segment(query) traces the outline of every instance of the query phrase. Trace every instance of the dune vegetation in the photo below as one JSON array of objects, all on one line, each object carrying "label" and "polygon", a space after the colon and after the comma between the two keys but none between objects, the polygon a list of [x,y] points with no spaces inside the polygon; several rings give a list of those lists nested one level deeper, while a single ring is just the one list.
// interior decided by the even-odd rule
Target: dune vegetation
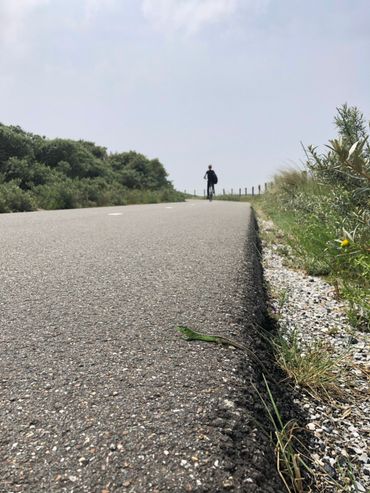
[{"label": "dune vegetation", "polygon": [[338,296],[342,296],[350,302],[349,316],[354,325],[369,331],[370,305],[370,151],[368,125],[360,109],[344,105],[336,110],[335,124],[338,134],[321,152],[313,146],[304,147],[305,159],[302,169],[283,170],[275,176],[274,181],[268,192],[260,198],[259,206],[285,234],[291,250],[299,263],[309,274],[326,276],[334,285]]},{"label": "dune vegetation", "polygon": [[19,127],[0,124],[0,212],[30,211],[40,209],[59,209],[98,206],[121,205],[136,203],[152,203],[164,201],[184,201],[184,195],[176,191],[168,179],[166,170],[158,159],[150,159],[137,152],[108,153],[106,148],[87,141],[64,139],[50,139],[24,131]]}]

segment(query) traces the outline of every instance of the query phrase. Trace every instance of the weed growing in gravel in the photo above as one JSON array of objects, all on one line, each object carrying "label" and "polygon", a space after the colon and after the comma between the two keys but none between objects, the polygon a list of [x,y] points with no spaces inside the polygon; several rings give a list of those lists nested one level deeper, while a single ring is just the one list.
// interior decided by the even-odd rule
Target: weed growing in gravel
[{"label": "weed growing in gravel", "polygon": [[296,449],[294,443],[298,426],[296,422],[292,420],[284,424],[281,416],[265,376],[263,375],[264,382],[271,403],[267,402],[255,386],[254,387],[265,408],[269,418],[274,428],[275,440],[275,449],[278,472],[288,492],[297,493],[303,493],[303,487],[302,468],[310,471],[309,467],[307,466],[300,453]]},{"label": "weed growing in gravel", "polygon": [[[267,402],[255,386],[253,386],[265,408],[274,430],[274,442],[277,470],[285,486],[288,493],[310,493],[315,490],[319,493],[326,493],[327,491],[339,493],[348,493],[359,492],[356,485],[355,471],[350,462],[348,462],[343,466],[338,466],[336,470],[337,479],[327,472],[323,466],[316,460],[310,458],[310,452],[297,437],[300,429],[297,423],[293,419],[285,423],[279,410],[271,390],[264,375],[263,376],[264,383],[268,394],[269,399]],[[304,479],[305,476],[315,478],[315,488],[313,491],[311,488]]]},{"label": "weed growing in gravel", "polygon": [[300,343],[296,332],[293,332],[289,335],[278,334],[272,341],[278,364],[295,384],[307,389],[314,396],[318,396],[327,398],[331,395],[339,395],[343,393],[343,389],[340,384],[347,379],[344,367],[339,364],[348,356],[346,354],[335,357],[327,344],[320,341],[316,341],[310,345],[306,344],[304,346]]},{"label": "weed growing in gravel", "polygon": [[278,304],[278,308],[280,312],[284,306],[287,302],[289,298],[289,293],[288,289],[282,289],[278,294],[277,298]]}]

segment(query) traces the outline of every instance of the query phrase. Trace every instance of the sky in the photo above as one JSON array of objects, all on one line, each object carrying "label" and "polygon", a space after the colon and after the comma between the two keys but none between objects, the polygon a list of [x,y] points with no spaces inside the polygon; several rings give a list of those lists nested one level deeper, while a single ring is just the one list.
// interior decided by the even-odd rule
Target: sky
[{"label": "sky", "polygon": [[208,165],[212,164],[219,178],[218,188],[227,190],[262,185],[283,168],[302,165],[304,155],[301,144],[323,146],[337,134],[333,122],[337,107],[345,103],[359,108],[370,119],[370,0],[20,0],[0,0],[0,123],[20,126],[25,130],[52,138],[84,139],[106,147],[111,152],[137,151],[162,162],[169,174],[169,178],[178,190],[204,190],[203,177]]}]

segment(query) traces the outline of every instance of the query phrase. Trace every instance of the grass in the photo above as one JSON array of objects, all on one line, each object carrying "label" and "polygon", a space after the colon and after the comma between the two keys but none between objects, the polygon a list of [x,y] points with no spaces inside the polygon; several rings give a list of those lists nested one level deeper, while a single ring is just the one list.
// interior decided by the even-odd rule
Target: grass
[{"label": "grass", "polygon": [[292,420],[284,424],[282,417],[279,411],[265,376],[263,375],[264,382],[269,398],[269,402],[265,400],[262,395],[254,385],[254,388],[264,406],[270,421],[273,425],[275,438],[274,442],[275,446],[276,464],[277,470],[288,492],[300,493],[304,492],[303,486],[302,469],[310,470],[301,455],[296,448],[295,443],[298,426],[296,422]]},{"label": "grass", "polygon": [[258,200],[260,196],[256,195],[253,196],[249,194],[248,195],[230,194],[217,194],[214,196],[214,200],[234,201],[241,202],[250,202],[253,200]]},{"label": "grass", "polygon": [[370,138],[368,123],[358,108],[345,104],[337,109],[337,114],[334,120],[338,134],[337,138],[330,140],[324,152],[313,146],[304,147],[305,161],[301,167],[282,170],[275,176],[273,185],[257,200],[253,199],[252,203],[256,206],[284,232],[286,241],[290,247],[297,265],[305,269],[308,274],[325,276],[334,285],[338,296],[349,301],[349,317],[355,326],[365,331],[370,331]]},{"label": "grass", "polygon": [[[335,355],[330,345],[317,341],[310,343],[301,343],[296,332],[284,336],[280,331],[272,336],[270,332],[259,330],[273,347],[276,360],[290,382],[295,386],[305,389],[307,393],[313,397],[315,402],[325,401],[334,402],[348,401],[359,397],[354,387],[349,394],[351,384],[350,375],[354,364],[346,353]],[[309,460],[312,452],[299,440],[301,430],[295,421],[284,422],[274,399],[271,389],[268,388],[269,402],[264,401],[264,406],[269,408],[268,415],[274,429],[273,437],[278,471],[288,492],[293,493],[309,492],[311,487],[302,480],[307,475],[314,479],[314,490],[319,492],[334,491],[341,493],[349,493],[355,491],[357,468],[349,463],[345,465],[341,464],[336,465],[334,474],[324,468],[324,464],[313,458]],[[283,286],[274,291],[272,296],[277,304],[277,314],[271,318],[279,324],[279,313],[288,300],[288,292]],[[267,232],[266,240],[270,242],[281,241],[281,236],[277,240],[276,228],[270,227]],[[279,394],[279,388],[275,391]]]},{"label": "grass", "polygon": [[339,356],[334,356],[330,346],[320,341],[316,341],[311,344],[302,345],[299,340],[296,332],[292,332],[289,336],[285,335],[279,334],[271,341],[275,352],[277,363],[291,380],[297,385],[308,390],[313,397],[317,397],[329,399],[333,396],[342,395],[344,391],[342,385],[348,378],[345,368],[341,364],[348,355],[345,353]]},{"label": "grass", "polygon": [[[367,123],[358,109],[342,105],[335,120],[339,138],[330,141],[325,153],[312,146],[305,148],[306,162],[303,169],[284,170],[276,176],[272,187],[262,196],[251,200],[253,206],[264,220],[271,220],[278,228],[270,228],[265,237],[266,242],[278,244],[280,254],[298,269],[304,269],[308,274],[324,276],[334,286],[336,297],[348,300],[348,315],[353,325],[358,329],[369,331],[370,315],[370,161],[370,141],[367,129]],[[316,401],[330,400],[333,406],[363,397],[350,378],[355,364],[346,353],[337,356],[329,345],[319,341],[304,343],[300,341],[296,331],[289,334],[279,334],[271,340],[277,362],[291,383],[307,391]],[[339,493],[358,491],[355,476],[356,467],[349,464],[338,464],[334,476],[327,472],[319,461],[313,460],[311,470],[307,465],[308,450],[297,440],[298,425],[293,421],[284,422],[265,378],[269,402],[259,394],[275,430],[274,434],[278,470],[288,492],[303,493],[302,478],[306,470],[314,477],[318,491],[335,491]],[[284,291],[275,295],[280,310],[287,300]],[[282,237],[277,238],[276,229],[282,232]]]},{"label": "grass", "polygon": [[[261,328],[260,332],[269,342],[273,347],[276,360],[286,376],[286,380],[295,386],[305,390],[317,402],[327,401],[328,403],[348,401],[361,397],[355,388],[351,388],[350,374],[353,369],[354,363],[346,354],[335,355],[330,345],[317,341],[310,343],[301,343],[296,332],[284,336],[282,332],[272,335],[270,331],[265,331]],[[269,400],[264,402],[264,406],[269,409],[267,413],[274,428],[273,440],[278,471],[288,492],[295,493],[314,491],[320,492],[335,491],[339,493],[353,493],[356,489],[356,466],[350,463],[334,465],[334,473],[327,469],[320,460],[311,455],[313,451],[309,450],[300,439],[301,429],[297,423],[291,420],[284,422],[273,395],[271,389],[268,389]],[[277,313],[271,317],[278,327],[280,312],[288,300],[288,290],[282,286],[274,290],[272,295],[277,305]],[[276,228],[270,227],[267,232],[263,231],[266,241],[272,242],[276,241],[280,242],[282,238],[277,238]],[[307,482],[303,480],[306,476],[313,478],[314,483],[311,490]],[[267,285],[267,290],[271,292],[272,287]],[[280,395],[278,386],[275,392]],[[282,386],[284,381],[279,381]]]},{"label": "grass", "polygon": [[282,289],[277,293],[278,309],[280,312],[282,309],[286,304],[289,298],[289,290],[285,288],[286,289]]},{"label": "grass", "polygon": [[[370,265],[369,234],[370,228],[357,228],[359,234],[345,247],[341,246],[342,237],[338,224],[341,220],[331,216],[325,219],[319,215],[304,213],[300,210],[295,211],[293,207],[289,210],[279,204],[276,197],[267,194],[257,202],[252,202],[258,213],[271,220],[283,234],[278,238],[269,231],[267,241],[278,243],[280,252],[289,264],[305,270],[309,275],[323,276],[335,287],[337,296],[348,301],[348,315],[352,324],[363,331],[370,331]],[[348,237],[352,233],[347,233]]]},{"label": "grass", "polygon": [[[274,431],[274,437],[272,438],[275,450],[276,462],[277,471],[288,493],[309,493],[315,491],[324,493],[327,491],[335,491],[338,493],[350,493],[358,490],[356,484],[355,469],[348,460],[344,466],[338,466],[336,470],[338,479],[336,479],[325,470],[323,466],[316,461],[309,459],[310,453],[299,438],[301,430],[296,421],[292,420],[285,422],[279,409],[270,387],[264,375],[262,376],[269,400],[266,400],[254,385],[254,388],[264,406]],[[308,478],[314,478],[315,486],[314,490],[310,487]]]}]

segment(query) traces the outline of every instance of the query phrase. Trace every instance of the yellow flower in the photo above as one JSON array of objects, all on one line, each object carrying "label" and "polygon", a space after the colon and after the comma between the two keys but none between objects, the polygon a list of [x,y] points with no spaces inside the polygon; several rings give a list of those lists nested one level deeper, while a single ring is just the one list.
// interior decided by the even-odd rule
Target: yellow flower
[{"label": "yellow flower", "polygon": [[350,243],[350,242],[347,238],[343,240],[342,240],[340,244],[341,247],[348,247]]}]

